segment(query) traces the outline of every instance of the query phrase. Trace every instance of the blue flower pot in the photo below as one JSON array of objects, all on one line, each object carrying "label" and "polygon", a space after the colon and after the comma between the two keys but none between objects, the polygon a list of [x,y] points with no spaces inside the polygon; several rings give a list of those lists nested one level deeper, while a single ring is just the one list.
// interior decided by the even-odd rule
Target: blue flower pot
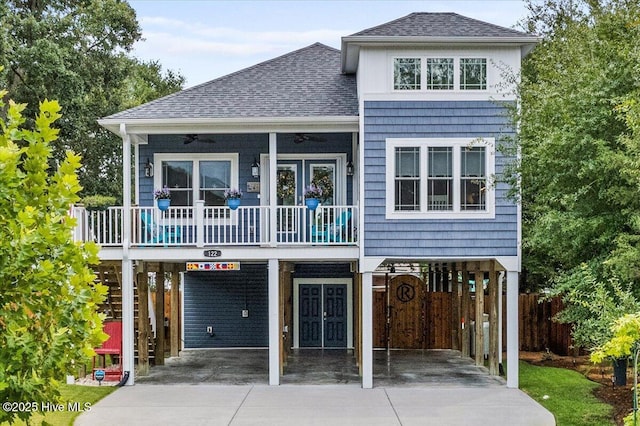
[{"label": "blue flower pot", "polygon": [[306,198],[305,201],[306,207],[311,210],[313,211],[317,208],[319,204],[319,200],[315,198]]},{"label": "blue flower pot", "polygon": [[157,201],[157,205],[160,211],[166,211],[170,206],[170,199],[158,199]]},{"label": "blue flower pot", "polygon": [[228,200],[227,198],[227,203],[228,207],[232,210],[236,210],[240,205],[241,203],[241,199],[239,198],[229,198]]}]

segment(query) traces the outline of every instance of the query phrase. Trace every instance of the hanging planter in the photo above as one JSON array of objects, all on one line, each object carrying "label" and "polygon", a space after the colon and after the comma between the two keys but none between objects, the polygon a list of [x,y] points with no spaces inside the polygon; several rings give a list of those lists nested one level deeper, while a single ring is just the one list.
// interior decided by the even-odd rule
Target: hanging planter
[{"label": "hanging planter", "polygon": [[230,189],[225,191],[224,196],[226,200],[228,207],[232,210],[236,210],[240,206],[241,202],[241,198],[243,194],[239,189]]},{"label": "hanging planter", "polygon": [[171,200],[169,199],[158,199],[157,201],[157,205],[160,211],[166,211],[170,206]]},{"label": "hanging planter", "polygon": [[228,207],[232,210],[236,210],[241,204],[241,199],[239,198],[229,198],[228,200],[227,198],[227,203]]},{"label": "hanging planter", "polygon": [[322,197],[323,193],[322,189],[318,186],[312,183],[305,189],[303,194],[305,199],[305,203],[308,208],[313,211],[317,208],[321,197]]},{"label": "hanging planter", "polygon": [[319,204],[319,200],[316,198],[305,198],[305,204],[308,209],[312,211],[316,210]]},{"label": "hanging planter", "polygon": [[170,190],[166,186],[160,189],[156,189],[154,192],[154,198],[156,199],[158,208],[162,211],[166,211],[170,207],[171,195]]}]

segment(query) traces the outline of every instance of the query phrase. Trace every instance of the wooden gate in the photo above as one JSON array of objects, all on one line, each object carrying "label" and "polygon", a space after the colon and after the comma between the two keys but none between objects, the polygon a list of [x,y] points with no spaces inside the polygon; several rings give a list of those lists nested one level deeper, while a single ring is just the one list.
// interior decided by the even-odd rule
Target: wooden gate
[{"label": "wooden gate", "polygon": [[422,280],[416,276],[408,275],[399,275],[390,280],[389,285],[389,313],[390,317],[389,328],[389,348],[416,349],[420,349],[424,347],[424,339],[425,321],[424,314],[425,286]]}]

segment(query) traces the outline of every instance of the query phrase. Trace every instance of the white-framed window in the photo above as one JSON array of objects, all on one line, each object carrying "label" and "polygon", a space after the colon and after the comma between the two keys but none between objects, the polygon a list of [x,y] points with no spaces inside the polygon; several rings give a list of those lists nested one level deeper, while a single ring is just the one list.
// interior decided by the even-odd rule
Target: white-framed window
[{"label": "white-framed window", "polygon": [[454,58],[427,58],[426,63],[426,84],[425,86],[427,90],[454,90]]},{"label": "white-framed window", "polygon": [[494,150],[495,138],[399,138],[386,140],[386,218],[452,218],[495,218],[495,197],[489,179],[495,172]]},{"label": "white-framed window", "polygon": [[482,91],[487,90],[487,58],[453,57],[428,57],[393,57],[393,91]]},{"label": "white-framed window", "polygon": [[205,200],[205,206],[221,206],[225,205],[224,191],[233,188],[238,188],[238,154],[180,154],[176,153],[168,154],[154,154],[154,162],[157,170],[161,170],[161,173],[156,173],[154,184],[156,188],[168,186],[172,197],[171,202],[172,206],[194,206],[196,200]]},{"label": "white-framed window", "polygon": [[394,90],[421,90],[421,58],[394,58]]},{"label": "white-framed window", "polygon": [[486,58],[460,58],[460,90],[486,90],[487,84],[487,73]]}]

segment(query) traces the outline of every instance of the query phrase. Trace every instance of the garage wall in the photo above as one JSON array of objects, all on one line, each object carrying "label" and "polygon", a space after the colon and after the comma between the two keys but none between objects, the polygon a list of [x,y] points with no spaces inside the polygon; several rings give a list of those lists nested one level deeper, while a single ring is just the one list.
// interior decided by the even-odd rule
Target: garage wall
[{"label": "garage wall", "polygon": [[[264,347],[268,347],[268,288],[267,265],[241,264],[241,271],[199,272],[187,272],[184,277],[184,348],[194,348]],[[212,338],[207,332],[207,326],[212,326],[214,335]],[[248,309],[248,317],[242,318],[243,309]]]}]

